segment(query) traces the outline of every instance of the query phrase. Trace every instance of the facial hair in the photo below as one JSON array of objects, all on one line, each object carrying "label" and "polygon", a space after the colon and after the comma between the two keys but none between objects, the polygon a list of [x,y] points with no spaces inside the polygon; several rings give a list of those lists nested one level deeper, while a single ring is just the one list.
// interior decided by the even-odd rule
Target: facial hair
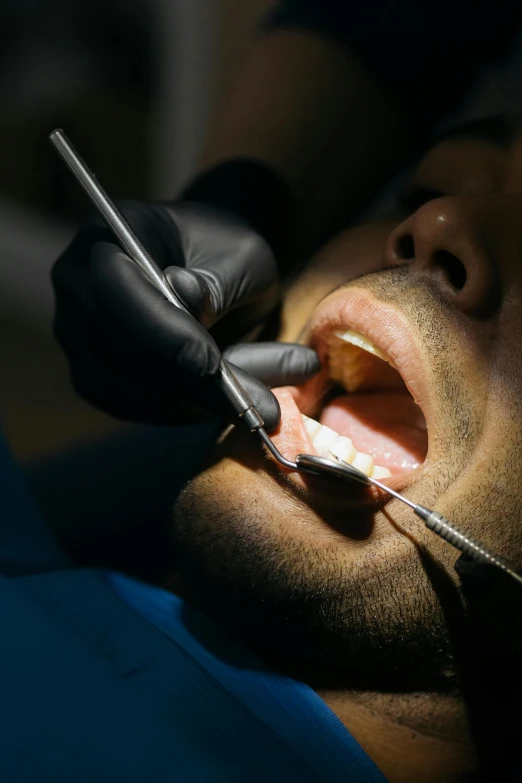
[{"label": "facial hair", "polygon": [[[174,508],[173,535],[176,568],[188,598],[262,656],[305,662],[341,679],[354,672],[373,685],[378,679],[381,687],[411,689],[453,687],[456,681],[450,629],[462,621],[462,610],[457,588],[437,562],[405,536],[359,548],[357,555],[343,560],[336,541],[315,543],[313,537],[288,535],[288,513],[292,513],[306,525],[307,506],[291,502],[282,511],[277,502],[263,502],[263,490],[247,472],[238,476],[234,491],[224,491],[210,471],[198,475],[182,492]],[[367,276],[356,283],[366,286],[382,300],[396,304],[405,312],[424,339],[440,397],[446,401],[449,425],[447,436],[456,447],[448,468],[439,472],[431,488],[435,497],[443,491],[463,467],[465,455],[457,451],[463,443],[469,448],[479,434],[471,400],[466,400],[464,379],[447,374],[447,357],[451,346],[439,323],[445,304],[424,282],[416,288],[403,268]]]}]

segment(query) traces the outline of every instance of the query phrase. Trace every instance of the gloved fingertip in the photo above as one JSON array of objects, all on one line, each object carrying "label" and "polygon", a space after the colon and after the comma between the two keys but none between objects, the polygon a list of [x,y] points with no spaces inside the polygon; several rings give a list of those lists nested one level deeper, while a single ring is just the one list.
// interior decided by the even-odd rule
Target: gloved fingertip
[{"label": "gloved fingertip", "polygon": [[132,290],[144,277],[133,261],[114,243],[107,241],[99,241],[92,246],[90,264],[90,278],[96,295],[100,290],[103,294],[106,290],[112,292],[123,288]]},{"label": "gloved fingertip", "polygon": [[218,373],[221,356],[217,347],[210,338],[207,340],[187,340],[176,354],[176,366],[191,376],[201,378],[214,376]]},{"label": "gloved fingertip", "polygon": [[114,264],[118,265],[124,262],[132,263],[130,258],[124,252],[117,243],[106,240],[100,240],[92,244],[91,249],[91,254],[90,263],[96,267],[102,267],[103,264],[110,265]]},{"label": "gloved fingertip", "polygon": [[274,432],[279,426],[281,418],[281,412],[280,405],[276,397],[271,392],[269,397],[267,397],[262,408],[259,412],[265,423],[265,430],[269,433]]},{"label": "gloved fingertip", "polygon": [[310,377],[312,377],[320,371],[321,367],[320,359],[316,351],[309,347],[301,345],[299,353],[300,360],[302,361],[302,369],[303,373]]},{"label": "gloved fingertip", "polygon": [[315,375],[321,368],[319,357],[314,350],[308,347],[293,343],[286,343],[269,342],[265,343],[240,344],[232,346],[224,352],[225,358],[260,380],[268,386],[272,387],[288,385],[299,385],[305,382]]},{"label": "gloved fingertip", "polygon": [[[210,295],[207,284],[203,278],[194,272],[185,268],[172,266],[165,270],[165,275],[170,285],[177,295],[195,317],[200,318],[201,314],[206,314],[210,306]],[[208,328],[209,324],[203,324]]]},{"label": "gloved fingertip", "polygon": [[266,385],[237,366],[229,363],[232,370],[243,387],[250,397],[254,406],[260,415],[264,422],[264,426],[267,432],[271,432],[278,428],[281,417],[281,412],[278,400]]}]

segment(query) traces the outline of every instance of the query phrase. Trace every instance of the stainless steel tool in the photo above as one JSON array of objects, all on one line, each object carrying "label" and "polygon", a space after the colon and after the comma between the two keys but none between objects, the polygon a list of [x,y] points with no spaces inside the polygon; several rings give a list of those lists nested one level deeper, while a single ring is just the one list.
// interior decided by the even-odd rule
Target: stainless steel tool
[{"label": "stainless steel tool", "polygon": [[[472,559],[484,561],[501,569],[522,585],[522,575],[517,572],[515,568],[502,558],[494,554],[486,547],[474,538],[462,532],[462,530],[440,513],[412,501],[384,484],[380,481],[368,476],[352,466],[342,464],[343,474],[346,468],[351,469],[353,480],[366,486],[375,485],[385,492],[400,500],[411,507],[416,516],[423,520],[426,527]],[[299,455],[297,459],[300,463],[307,462],[309,469],[322,458],[307,455]]]}]

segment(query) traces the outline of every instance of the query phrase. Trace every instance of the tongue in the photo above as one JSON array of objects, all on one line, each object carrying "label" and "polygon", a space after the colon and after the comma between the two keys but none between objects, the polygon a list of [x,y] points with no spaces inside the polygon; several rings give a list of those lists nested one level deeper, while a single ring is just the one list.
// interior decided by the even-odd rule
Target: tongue
[{"label": "tongue", "polygon": [[393,473],[412,468],[423,462],[427,453],[428,443],[425,420],[421,411],[408,393],[382,392],[352,394],[336,398],[323,409],[320,418],[320,423],[329,427],[341,435],[349,436],[357,450],[370,454],[374,459],[375,464],[389,468]]}]

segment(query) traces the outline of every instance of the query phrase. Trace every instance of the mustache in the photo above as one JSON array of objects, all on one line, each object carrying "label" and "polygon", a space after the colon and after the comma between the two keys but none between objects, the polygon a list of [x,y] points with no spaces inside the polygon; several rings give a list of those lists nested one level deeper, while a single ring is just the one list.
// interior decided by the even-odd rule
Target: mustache
[{"label": "mustache", "polygon": [[371,272],[365,272],[350,277],[337,285],[325,295],[322,300],[339,290],[362,281],[369,281],[371,288],[371,281],[375,280],[379,280],[382,275],[386,275],[389,281],[391,287],[396,287],[398,283],[403,283],[409,272],[409,264],[400,265],[390,264],[385,266],[379,266],[379,268]]}]

